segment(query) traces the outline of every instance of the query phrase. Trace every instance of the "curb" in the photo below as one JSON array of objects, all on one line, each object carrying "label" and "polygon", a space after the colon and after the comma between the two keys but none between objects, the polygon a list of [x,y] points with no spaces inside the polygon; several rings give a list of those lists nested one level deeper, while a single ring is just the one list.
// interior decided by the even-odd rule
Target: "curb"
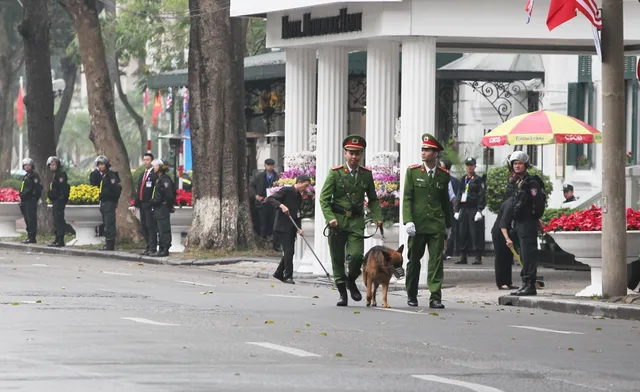
[{"label": "curb", "polygon": [[499,297],[499,305],[541,309],[546,310],[564,313],[574,313],[574,314],[609,318],[614,319],[640,320],[640,306],[621,304],[608,303],[595,301],[570,299],[543,297],[523,297],[508,295]]}]

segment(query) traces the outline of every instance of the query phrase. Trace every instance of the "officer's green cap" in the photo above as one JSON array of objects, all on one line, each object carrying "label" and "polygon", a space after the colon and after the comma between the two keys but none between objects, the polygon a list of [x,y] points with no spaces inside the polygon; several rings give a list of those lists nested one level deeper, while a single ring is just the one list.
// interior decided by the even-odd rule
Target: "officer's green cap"
[{"label": "officer's green cap", "polygon": [[444,149],[444,148],[433,135],[426,133],[422,135],[422,149],[435,149],[439,151],[445,150]]},{"label": "officer's green cap", "polygon": [[343,148],[346,150],[354,150],[361,151],[365,149],[366,147],[366,141],[362,136],[358,135],[349,135],[344,139],[343,144]]}]

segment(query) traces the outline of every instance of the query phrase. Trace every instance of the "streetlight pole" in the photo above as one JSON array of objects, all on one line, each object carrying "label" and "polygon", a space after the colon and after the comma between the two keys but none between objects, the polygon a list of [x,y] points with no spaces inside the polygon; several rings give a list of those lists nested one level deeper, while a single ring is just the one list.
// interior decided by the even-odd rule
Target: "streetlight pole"
[{"label": "streetlight pole", "polygon": [[626,295],[626,255],[627,251],[626,226],[624,158],[625,144],[624,51],[623,12],[623,0],[603,0],[602,9],[602,82],[603,116],[602,120],[603,150],[602,245],[603,272],[602,279],[603,294],[604,298]]}]

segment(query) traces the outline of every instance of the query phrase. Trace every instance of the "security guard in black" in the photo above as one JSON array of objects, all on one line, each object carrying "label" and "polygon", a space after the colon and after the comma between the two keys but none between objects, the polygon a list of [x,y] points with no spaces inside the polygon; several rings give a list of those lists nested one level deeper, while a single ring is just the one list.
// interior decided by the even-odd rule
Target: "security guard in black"
[{"label": "security guard in black", "polygon": [[36,243],[37,225],[37,212],[38,200],[40,199],[42,191],[42,185],[39,176],[34,169],[34,161],[30,158],[25,158],[22,163],[23,164],[23,168],[26,172],[20,190],[20,208],[26,224],[27,238],[23,243]]},{"label": "security guard in black", "polygon": [[118,173],[110,170],[111,165],[108,159],[104,156],[99,156],[96,160],[96,164],[102,175],[99,198],[104,227],[105,243],[101,250],[115,250],[116,228],[116,210],[122,189]]},{"label": "security guard in black", "polygon": [[54,247],[61,247],[65,246],[64,239],[66,228],[66,223],[64,215],[67,202],[68,202],[70,190],[66,173],[63,170],[61,162],[58,157],[53,156],[48,158],[47,164],[53,173],[53,177],[47,195],[52,204],[55,233],[55,240],[47,246]]},{"label": "security guard in black", "polygon": [[174,211],[175,201],[175,187],[173,182],[167,173],[169,169],[168,163],[161,159],[157,159],[152,162],[154,169],[159,177],[154,188],[151,200],[151,204],[153,209],[154,217],[157,223],[159,251],[151,256],[164,257],[169,256],[169,249],[171,246],[171,229],[170,214]]}]

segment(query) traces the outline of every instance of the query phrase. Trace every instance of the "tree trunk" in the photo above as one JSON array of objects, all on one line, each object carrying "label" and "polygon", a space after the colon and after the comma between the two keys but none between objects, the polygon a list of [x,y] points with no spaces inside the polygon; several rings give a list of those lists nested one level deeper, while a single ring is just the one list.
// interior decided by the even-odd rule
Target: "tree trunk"
[{"label": "tree trunk", "polygon": [[17,83],[15,79],[17,71],[22,63],[22,53],[19,47],[15,47],[9,38],[8,33],[12,26],[6,26],[6,18],[0,16],[0,183],[10,177],[12,162],[11,162],[13,146],[14,122],[14,101],[17,94]]},{"label": "tree trunk", "polygon": [[118,230],[117,234],[118,240],[131,240],[138,241],[142,238],[139,233],[139,220],[128,211],[129,202],[135,195],[128,155],[117,124],[115,111],[113,86],[110,78],[95,0],[60,0],[60,4],[72,18],[78,38],[79,50],[87,81],[88,104],[92,125],[90,137],[97,153],[106,155],[111,162],[113,170],[118,171],[121,179],[123,191],[117,208],[116,215]]},{"label": "tree trunk", "polygon": [[[27,117],[29,156],[34,160],[36,171],[40,173],[44,189],[48,189],[52,176],[46,165],[47,158],[56,154],[56,146],[54,134],[54,98],[52,87],[50,56],[50,42],[49,33],[50,23],[46,1],[36,0],[23,0],[23,19],[18,27],[18,31],[23,38],[24,48],[26,79],[26,92],[24,101]],[[51,230],[52,216],[46,205],[46,192],[42,193],[42,202],[38,209],[38,224],[40,232],[47,232]]]},{"label": "tree trunk", "polygon": [[78,68],[71,57],[64,57],[60,59],[60,63],[63,74],[63,79],[65,82],[65,87],[60,100],[60,104],[54,118],[54,131],[55,145],[57,146],[61,132],[65,122],[71,103],[73,96],[77,75]]},{"label": "tree trunk", "polygon": [[185,244],[189,248],[209,249],[214,248],[227,250],[254,247],[247,196],[246,171],[246,132],[244,127],[243,66],[243,53],[245,44],[241,20],[229,17],[229,11],[199,14],[198,9],[225,9],[224,0],[189,0],[191,17],[189,55],[190,116],[191,126],[192,152],[194,163],[194,219]]},{"label": "tree trunk", "polygon": [[[119,98],[129,114],[135,122],[139,132],[141,143],[141,157],[147,150],[147,133],[145,129],[144,122],[144,118],[137,113],[129,101],[127,95],[123,92],[120,76],[118,75],[116,79],[116,86]],[[117,57],[115,60],[117,70],[119,68],[119,63]]]}]

